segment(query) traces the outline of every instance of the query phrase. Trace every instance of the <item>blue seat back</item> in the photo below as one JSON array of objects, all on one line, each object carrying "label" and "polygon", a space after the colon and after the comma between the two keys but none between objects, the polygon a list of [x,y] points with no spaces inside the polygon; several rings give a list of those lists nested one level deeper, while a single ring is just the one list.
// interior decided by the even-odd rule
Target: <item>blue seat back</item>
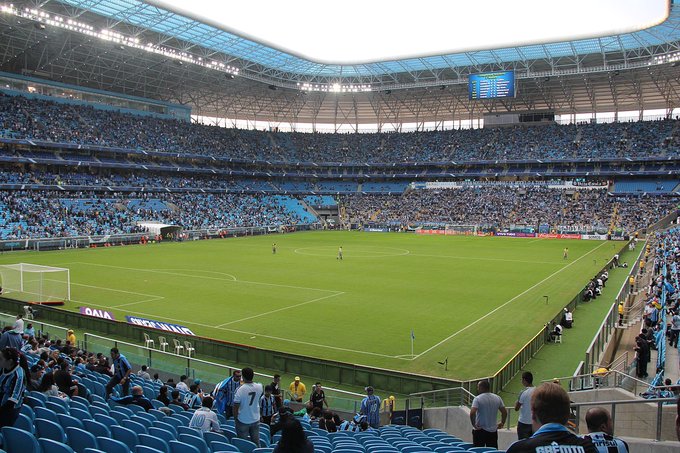
[{"label": "blue seat back", "polygon": [[203,437],[199,437],[194,435],[188,434],[179,434],[179,441],[186,443],[195,447],[199,450],[199,453],[210,453],[208,446]]},{"label": "blue seat back", "polygon": [[87,431],[92,433],[96,437],[111,437],[111,433],[108,426],[100,422],[93,420],[84,420],[83,422],[84,426]]},{"label": "blue seat back", "polygon": [[74,453],[74,450],[69,446],[62,442],[55,441],[51,439],[44,438],[40,438],[39,442],[44,452],[55,453]]},{"label": "blue seat back", "polygon": [[153,435],[141,434],[138,437],[141,445],[153,448],[160,451],[164,453],[170,453],[169,441],[164,440],[160,438],[154,437]]},{"label": "blue seat back", "polygon": [[191,445],[182,442],[176,441],[171,441],[170,444],[171,453],[199,453],[199,450],[195,447]]},{"label": "blue seat back", "polygon": [[222,452],[239,452],[238,448],[232,444],[230,444],[222,442],[211,442],[210,446],[213,453]]},{"label": "blue seat back", "polygon": [[37,418],[47,419],[56,423],[60,423],[56,413],[53,411],[44,407],[35,407],[34,410]]},{"label": "blue seat back", "polygon": [[139,444],[137,433],[125,427],[121,426],[112,426],[110,427],[113,438],[122,442],[127,445],[129,449],[133,449],[135,445]]},{"label": "blue seat back", "polygon": [[84,453],[85,448],[100,448],[94,435],[82,429],[71,427],[66,429],[69,446],[70,445],[76,453]]},{"label": "blue seat back", "polygon": [[60,424],[54,422],[46,419],[36,418],[35,422],[36,434],[39,438],[44,438],[56,441],[62,443],[66,443],[67,439],[65,431]]},{"label": "blue seat back", "polygon": [[31,433],[35,432],[34,431],[34,425],[32,420],[26,414],[20,413],[15,421],[14,426],[15,427]]},{"label": "blue seat back", "polygon": [[58,414],[58,418],[61,425],[65,430],[69,427],[75,427],[80,429],[84,429],[84,425],[83,425],[82,421],[72,416],[63,414]]},{"label": "blue seat back", "polygon": [[124,443],[118,440],[105,437],[100,437],[96,439],[99,442],[100,448],[108,453],[129,453],[132,448],[135,447],[130,447]]},{"label": "blue seat back", "polygon": [[6,451],[10,452],[33,453],[41,453],[41,448],[37,440],[31,433],[18,428],[10,427],[2,427],[3,447]]},{"label": "blue seat back", "polygon": [[239,438],[233,438],[231,441],[233,445],[234,445],[243,453],[251,453],[254,449],[259,447],[256,444],[248,440]]}]

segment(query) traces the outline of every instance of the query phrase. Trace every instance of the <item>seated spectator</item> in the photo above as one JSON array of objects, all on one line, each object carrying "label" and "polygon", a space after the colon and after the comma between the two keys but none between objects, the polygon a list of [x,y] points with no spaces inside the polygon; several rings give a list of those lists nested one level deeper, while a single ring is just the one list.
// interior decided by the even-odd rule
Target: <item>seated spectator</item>
[{"label": "seated spectator", "polygon": [[28,323],[24,331],[24,333],[30,337],[35,337],[35,330],[32,323]]},{"label": "seated spectator", "polygon": [[329,411],[324,411],[323,416],[319,421],[319,428],[325,430],[329,432],[337,432],[337,427],[333,418],[333,413]]},{"label": "seated spectator", "polygon": [[199,386],[195,383],[190,385],[190,392],[185,395],[183,401],[190,409],[197,409],[202,407],[202,403],[203,395],[198,392]]},{"label": "seated spectator", "polygon": [[188,426],[202,432],[213,432],[222,433],[218,418],[216,413],[212,411],[213,401],[213,397],[207,396],[201,401],[201,407],[196,410],[192,416],[192,417]]},{"label": "seated spectator", "polygon": [[180,399],[180,391],[176,389],[172,391],[171,395],[172,399],[170,403],[170,404],[174,404],[180,406],[185,410],[189,410],[189,406],[182,401]]},{"label": "seated spectator", "polygon": [[151,377],[147,370],[148,370],[147,366],[146,365],[142,365],[140,370],[137,373],[138,376],[145,380],[151,380]]},{"label": "seated spectator", "polygon": [[150,400],[145,397],[143,393],[143,388],[140,386],[132,386],[132,395],[130,395],[118,398],[117,397],[113,397],[110,399],[119,404],[123,405],[127,405],[132,404],[140,406],[147,412],[152,409],[154,409],[154,407]]},{"label": "seated spectator", "polygon": [[162,402],[165,406],[169,405],[171,401],[169,397],[168,396],[168,386],[163,385],[159,390],[159,394],[156,398],[157,400]]},{"label": "seated spectator", "polygon": [[78,396],[78,381],[72,377],[71,373],[70,373],[68,364],[63,360],[58,370],[54,371],[54,380],[60,392],[61,392],[69,396],[69,397]]},{"label": "seated spectator", "polygon": [[48,372],[43,375],[39,386],[38,391],[42,393],[46,396],[53,396],[65,399],[68,399],[68,395],[60,391],[55,383],[54,376],[53,372]]},{"label": "seated spectator", "polygon": [[560,325],[565,328],[572,328],[573,324],[573,313],[566,308],[564,308],[564,310],[562,318]]},{"label": "seated spectator", "polygon": [[186,383],[187,376],[186,375],[182,375],[181,377],[180,375],[180,380],[181,381],[176,384],[175,388],[181,391],[188,392],[190,391],[189,387]]},{"label": "seated spectator", "polygon": [[27,384],[27,389],[30,391],[39,391],[40,386],[44,372],[44,368],[42,365],[35,363],[37,364],[32,365],[30,369],[30,373],[29,378]]},{"label": "seated spectator", "polygon": [[274,453],[314,453],[314,446],[307,438],[300,422],[294,419],[286,419],[282,426],[282,434],[281,438],[274,449]]},{"label": "seated spectator", "polygon": [[153,383],[158,384],[164,385],[164,382],[159,378],[159,374],[158,373],[154,373],[153,378]]},{"label": "seated spectator", "polygon": [[562,336],[563,330],[562,326],[553,322],[552,325],[553,329],[550,333],[550,341],[554,342],[557,338]]}]

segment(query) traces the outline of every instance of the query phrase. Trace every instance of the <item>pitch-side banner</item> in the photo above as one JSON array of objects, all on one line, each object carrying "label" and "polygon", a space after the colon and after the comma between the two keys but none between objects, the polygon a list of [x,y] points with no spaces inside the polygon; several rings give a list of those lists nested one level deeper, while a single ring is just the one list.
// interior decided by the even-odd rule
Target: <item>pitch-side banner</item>
[{"label": "pitch-side banner", "polygon": [[159,321],[141,318],[130,316],[125,316],[128,323],[139,326],[166,331],[174,333],[195,336],[195,334],[188,328],[180,325],[176,325]]},{"label": "pitch-side banner", "polygon": [[496,232],[495,235],[498,236],[513,237],[528,238],[532,238],[536,237],[536,233],[515,232]]},{"label": "pitch-side banner", "polygon": [[581,235],[579,234],[538,234],[539,239],[540,238],[547,239],[581,239]]},{"label": "pitch-side banner", "polygon": [[80,314],[105,319],[111,320],[115,320],[114,315],[110,312],[102,310],[86,307],[80,306]]}]

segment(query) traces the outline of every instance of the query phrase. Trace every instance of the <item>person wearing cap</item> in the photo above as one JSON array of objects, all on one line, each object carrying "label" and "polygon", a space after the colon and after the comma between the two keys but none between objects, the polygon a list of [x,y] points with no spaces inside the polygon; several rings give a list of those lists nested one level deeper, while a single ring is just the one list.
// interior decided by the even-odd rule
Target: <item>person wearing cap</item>
[{"label": "person wearing cap", "polygon": [[374,391],[373,387],[369,386],[365,388],[367,395],[362,401],[361,404],[360,414],[365,415],[369,426],[376,429],[380,427],[380,408],[381,400],[378,396],[374,395]]},{"label": "person wearing cap", "polygon": [[76,335],[75,337],[74,332],[71,328],[67,331],[67,335],[66,340],[70,342],[71,345],[75,347],[77,343],[76,342]]},{"label": "person wearing cap", "polygon": [[295,376],[294,381],[290,384],[289,388],[289,392],[291,396],[290,399],[296,402],[302,402],[304,397],[306,393],[306,387],[304,383],[302,383],[299,376]]},{"label": "person wearing cap", "polygon": [[44,372],[44,367],[39,364],[33,364],[30,369],[30,374],[27,385],[29,391],[38,391]]}]

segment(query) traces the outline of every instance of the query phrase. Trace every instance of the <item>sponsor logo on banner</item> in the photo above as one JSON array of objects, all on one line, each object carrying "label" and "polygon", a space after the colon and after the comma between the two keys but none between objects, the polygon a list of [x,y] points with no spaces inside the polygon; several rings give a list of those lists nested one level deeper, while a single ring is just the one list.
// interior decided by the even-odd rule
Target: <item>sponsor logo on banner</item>
[{"label": "sponsor logo on banner", "polygon": [[94,317],[111,320],[115,320],[114,315],[110,312],[102,310],[85,307],[80,306],[80,314],[88,316]]},{"label": "sponsor logo on banner", "polygon": [[552,234],[539,234],[538,236],[539,238],[548,239],[581,239],[582,235],[578,234],[554,234],[550,233]]},{"label": "sponsor logo on banner", "polygon": [[498,232],[497,231],[496,236],[515,237],[528,238],[532,238],[536,237],[536,233],[515,232]]},{"label": "sponsor logo on banner", "polygon": [[184,326],[167,323],[159,321],[141,318],[130,316],[126,316],[127,322],[134,325],[166,331],[174,333],[195,336],[195,334],[188,328]]},{"label": "sponsor logo on banner", "polygon": [[581,234],[581,239],[588,240],[607,240],[607,235],[589,234],[583,234],[582,236]]},{"label": "sponsor logo on banner", "polygon": [[363,229],[366,232],[389,232],[389,229],[385,228],[380,228],[368,227]]}]

